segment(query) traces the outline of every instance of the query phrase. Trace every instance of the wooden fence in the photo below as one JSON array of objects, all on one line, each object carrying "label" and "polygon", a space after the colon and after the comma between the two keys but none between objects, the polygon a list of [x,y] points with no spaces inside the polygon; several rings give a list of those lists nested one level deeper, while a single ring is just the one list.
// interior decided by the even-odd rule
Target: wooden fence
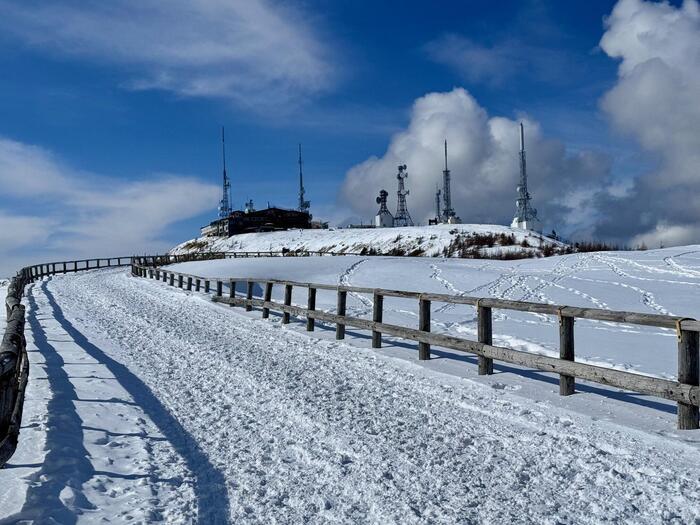
[{"label": "wooden fence", "polygon": [[21,303],[25,288],[28,284],[47,276],[104,268],[129,266],[137,262],[180,262],[224,257],[224,253],[208,253],[177,256],[162,255],[156,256],[134,256],[88,259],[44,263],[23,268],[10,281],[5,303],[7,316],[5,329],[0,347],[0,467],[1,469],[16,450],[21,422],[25,390],[28,381],[29,367],[24,333],[25,321],[25,308]]},{"label": "wooden fence", "polygon": [[5,302],[6,310],[6,325],[0,348],[0,468],[2,468],[15,451],[18,441],[23,409],[24,397],[29,374],[29,364],[26,348],[26,341],[24,333],[25,323],[25,307],[21,303],[25,288],[29,284],[46,276],[106,267],[127,266],[133,263],[133,256],[125,257],[90,259],[44,263],[23,268],[10,281]]},{"label": "wooden fence", "polygon": [[[270,310],[282,312],[282,323],[289,323],[291,315],[306,317],[306,330],[313,331],[316,320],[336,324],[336,339],[344,339],[346,326],[372,331],[372,348],[380,348],[383,334],[419,342],[418,359],[430,360],[430,346],[433,345],[478,355],[478,374],[492,374],[494,360],[559,374],[560,394],[566,396],[574,393],[576,378],[675,401],[678,407],[678,429],[699,429],[700,379],[699,349],[700,343],[700,322],[689,318],[548,304],[492,298],[482,298],[443,294],[297,282],[271,279],[232,278],[223,280],[176,272],[160,266],[164,259],[143,258],[132,264],[132,275],[159,280],[172,286],[213,294],[213,301],[242,306],[249,311],[256,307],[262,308],[262,318],[268,318]],[[675,329],[677,336],[678,377],[675,381],[575,361],[574,322],[575,318]],[[557,358],[492,345],[492,312],[493,308],[558,316],[559,322],[560,354]],[[475,341],[444,334],[431,333],[431,307],[434,302],[475,306],[477,312],[479,340]],[[418,328],[412,328],[383,323],[383,300],[386,296],[418,301]],[[347,293],[370,295],[373,299],[373,314],[371,320],[346,315]],[[336,313],[316,310],[316,290],[334,291],[337,295]],[[307,307],[292,305],[294,288],[307,289]],[[274,286],[284,287],[284,303],[275,302],[271,299]],[[246,283],[246,297],[240,297],[235,293],[237,283]],[[253,297],[255,283],[264,290],[262,299]]]}]

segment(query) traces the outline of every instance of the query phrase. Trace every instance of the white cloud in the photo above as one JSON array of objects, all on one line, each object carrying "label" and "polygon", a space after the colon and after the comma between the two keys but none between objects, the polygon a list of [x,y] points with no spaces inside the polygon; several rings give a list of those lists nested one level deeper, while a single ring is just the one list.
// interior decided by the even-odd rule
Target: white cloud
[{"label": "white cloud", "polygon": [[[399,164],[407,164],[409,173],[408,186],[410,190],[408,205],[415,221],[424,222],[434,215],[435,184],[441,182],[443,165],[443,139],[448,139],[449,165],[452,175],[453,206],[464,222],[482,222],[509,223],[515,211],[516,187],[519,174],[518,139],[518,121],[500,117],[490,117],[466,90],[456,87],[452,92],[427,94],[415,101],[407,129],[394,135],[385,153],[380,157],[372,157],[348,171],[341,192],[343,198],[359,213],[368,218],[376,213],[375,197],[382,188],[390,192],[392,208],[396,201],[396,169]],[[569,155],[561,142],[544,138],[537,123],[528,118],[523,118],[526,130],[526,145],[530,186],[533,202],[546,226],[569,231],[588,231],[597,212],[589,201],[594,189],[607,184],[609,172],[609,159],[588,150]]]},{"label": "white cloud", "polygon": [[283,108],[290,104],[298,104],[305,97],[322,92],[330,87],[337,73],[328,57],[328,47],[309,21],[309,17],[298,8],[270,0],[229,1],[225,0],[172,0],[165,2],[150,0],[119,0],[107,2],[16,2],[0,0],[0,29],[32,45],[52,52],[90,58],[99,63],[122,64],[131,74],[129,85],[135,89],[164,89],[186,96],[223,98],[259,110]]},{"label": "white cloud", "polygon": [[620,59],[617,84],[603,97],[602,106],[617,128],[636,139],[642,147],[658,157],[659,167],[638,178],[625,197],[608,199],[609,216],[599,227],[600,232],[613,233],[621,237],[673,243],[700,242],[700,179],[697,174],[700,163],[700,105],[697,100],[700,93],[700,8],[696,0],[687,0],[678,8],[665,3],[647,2],[640,0],[620,0],[606,20],[606,31],[600,42],[601,48],[611,57]]},{"label": "white cloud", "polygon": [[0,137],[0,183],[5,191],[0,197],[0,275],[8,275],[19,269],[9,264],[24,264],[72,258],[104,256],[161,251],[169,248],[173,243],[163,237],[169,226],[213,208],[219,191],[216,186],[202,183],[195,178],[164,174],[150,176],[140,181],[117,180],[77,171],[64,164],[49,151],[37,146],[24,144]]},{"label": "white cloud", "polygon": [[531,79],[544,80],[548,82],[559,82],[563,81],[562,72],[566,69],[567,58],[563,51],[556,48],[537,47],[515,38],[501,40],[490,46],[484,45],[457,34],[446,34],[428,43],[424,48],[429,57],[436,62],[448,66],[468,82],[483,82],[500,86],[512,78],[526,75]]},{"label": "white cloud", "polygon": [[[16,215],[18,216],[9,215],[0,210],[0,247],[4,253],[28,246],[34,246],[42,243],[46,241],[49,235],[48,230],[44,221],[37,217],[26,216]],[[0,274],[5,277],[10,274]]]}]

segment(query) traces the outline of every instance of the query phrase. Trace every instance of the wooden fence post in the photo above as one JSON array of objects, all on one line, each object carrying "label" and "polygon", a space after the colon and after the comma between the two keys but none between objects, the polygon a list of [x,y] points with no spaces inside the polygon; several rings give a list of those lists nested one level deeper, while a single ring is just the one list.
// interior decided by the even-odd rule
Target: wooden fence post
[{"label": "wooden fence post", "polygon": [[209,280],[205,280],[205,290],[204,290],[206,294],[210,293],[210,282]]},{"label": "wooden fence post", "polygon": [[198,277],[196,280],[196,291],[199,292],[201,287],[201,281]]},{"label": "wooden fence post", "polygon": [[[286,284],[285,287],[284,301],[284,305],[291,306],[292,298],[292,294],[293,286],[290,284]],[[283,318],[282,323],[287,325],[290,321],[290,313],[287,311],[283,311]]]},{"label": "wooden fence post", "polygon": [[[430,332],[431,326],[431,301],[421,298],[419,301],[419,330],[426,332]],[[419,360],[430,360],[430,343],[419,342]]]},{"label": "wooden fence post", "polygon": [[174,277],[175,277],[174,273],[170,273],[169,278],[169,284],[170,286],[174,286]]},{"label": "wooden fence post", "polygon": [[[574,318],[569,316],[560,315],[560,357],[562,360],[575,361],[574,344]],[[575,378],[571,376],[560,374],[560,395],[565,396],[574,394],[575,388]]]},{"label": "wooden fence post", "polygon": [[216,296],[218,297],[222,297],[223,291],[223,284],[221,280],[217,280],[216,291]]},{"label": "wooden fence post", "polygon": [[[383,296],[376,292],[374,292],[373,299],[373,321],[377,323],[381,323],[383,316]],[[372,348],[381,348],[382,340],[381,333],[377,331],[372,331]]]},{"label": "wooden fence post", "polygon": [[[337,295],[337,315],[342,316],[346,316],[347,291],[343,290],[338,290]],[[336,339],[340,340],[344,339],[345,335],[345,325],[341,323],[336,323]]]},{"label": "wooden fence post", "polygon": [[[254,282],[249,280],[248,282],[247,280],[247,292],[246,297],[248,301],[252,300],[253,296]],[[251,302],[247,302],[245,308],[246,311],[252,311],[253,307],[250,303]]]},{"label": "wooden fence post", "polygon": [[[699,347],[700,333],[692,331],[682,330],[678,321],[678,379],[679,383],[691,385],[695,386],[699,385]],[[679,402],[677,406],[678,430],[693,430],[699,428],[699,407]]]},{"label": "wooden fence post", "polygon": [[229,296],[232,301],[229,303],[230,307],[234,307],[235,305],[233,301],[235,297],[236,286],[236,282],[232,280],[229,280]]},{"label": "wooden fence post", "polygon": [[181,275],[178,275],[178,286],[179,288],[183,288],[183,275],[179,274]]},{"label": "wooden fence post", "polygon": [[[492,345],[492,309],[489,307],[484,307],[477,304],[478,332],[478,341],[488,345]],[[493,359],[484,357],[480,355],[478,357],[478,375],[489,375],[493,374]]]},{"label": "wooden fence post", "polygon": [[[316,307],[316,292],[317,292],[316,288],[308,287],[308,294],[307,309],[310,311],[314,311]],[[307,315],[307,325],[306,327],[307,331],[314,331],[315,325],[315,319]]]},{"label": "wooden fence post", "polygon": [[[273,282],[265,282],[264,301],[266,302],[270,302],[272,297]],[[270,312],[269,308],[264,306],[262,310],[262,318],[269,318],[269,312]]]},{"label": "wooden fence post", "polygon": [[190,291],[192,290],[193,278],[189,276],[187,278],[187,290]]}]

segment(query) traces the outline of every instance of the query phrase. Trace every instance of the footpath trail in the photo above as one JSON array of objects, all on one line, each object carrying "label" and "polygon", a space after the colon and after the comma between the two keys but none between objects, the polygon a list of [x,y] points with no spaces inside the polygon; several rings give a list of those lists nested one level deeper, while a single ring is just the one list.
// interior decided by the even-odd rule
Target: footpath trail
[{"label": "footpath trail", "polygon": [[0,471],[0,523],[32,522],[69,524],[80,522],[196,522],[197,507],[193,489],[196,481],[192,471],[177,451],[182,434],[177,433],[178,424],[149,392],[148,388],[123,365],[114,360],[97,347],[65,317],[61,307],[45,281],[28,288],[26,301],[28,316],[26,332],[31,365],[30,376],[19,448],[5,469]]},{"label": "footpath trail", "polygon": [[691,523],[700,518],[700,461],[695,447],[515,396],[507,391],[448,375],[373,351],[310,336],[282,326],[278,319],[262,321],[209,301],[201,295],[176,290],[159,283],[130,277],[123,269],[54,277],[30,290],[30,304],[37,318],[31,325],[34,370],[46,370],[49,412],[41,416],[41,400],[34,399],[29,425],[39,424],[39,431],[23,430],[22,448],[44,436],[47,452],[27,478],[25,501],[17,516],[54,516],[58,522],[97,522],[106,511],[113,521],[123,521],[117,509],[141,521],[220,523],[301,522],[444,523],[448,522],[627,523]]}]

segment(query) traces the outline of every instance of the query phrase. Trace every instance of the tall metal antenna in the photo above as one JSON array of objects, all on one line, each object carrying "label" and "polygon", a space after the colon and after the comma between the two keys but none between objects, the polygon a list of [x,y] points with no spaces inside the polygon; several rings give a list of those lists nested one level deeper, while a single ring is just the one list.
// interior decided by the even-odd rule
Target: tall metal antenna
[{"label": "tall metal antenna", "polygon": [[414,224],[407,208],[406,197],[410,192],[405,189],[404,181],[408,176],[406,165],[399,165],[397,177],[398,181],[398,189],[397,193],[398,197],[397,211],[394,220],[394,226],[413,226]]},{"label": "tall metal antenna", "polygon": [[443,171],[443,202],[444,204],[442,212],[442,222],[447,223],[454,222],[454,218],[456,214],[451,203],[451,192],[450,188],[451,182],[451,177],[447,162],[447,139],[444,143],[445,169]]},{"label": "tall metal antenna", "polygon": [[231,201],[230,189],[231,185],[226,170],[225,138],[225,133],[223,125],[222,128],[222,149],[223,171],[223,187],[222,198],[219,205],[219,218],[227,218],[231,214],[231,209],[230,205]]},{"label": "tall metal antenna", "polygon": [[305,191],[303,183],[302,160],[302,151],[301,144],[299,144],[299,154],[298,158],[299,170],[299,185],[298,208],[299,211],[308,213],[310,206],[310,202],[305,199]]},{"label": "tall metal antenna", "polygon": [[531,206],[531,198],[527,186],[526,156],[525,152],[524,131],[523,123],[521,122],[519,127],[520,139],[520,150],[519,154],[520,160],[520,180],[517,188],[518,196],[516,203],[517,207],[516,214],[510,226],[525,229],[535,229],[538,221],[537,214],[537,210]]},{"label": "tall metal antenna", "polygon": [[442,193],[437,184],[436,185],[436,192],[435,197],[436,201],[436,223],[439,223],[441,219],[441,195]]}]

